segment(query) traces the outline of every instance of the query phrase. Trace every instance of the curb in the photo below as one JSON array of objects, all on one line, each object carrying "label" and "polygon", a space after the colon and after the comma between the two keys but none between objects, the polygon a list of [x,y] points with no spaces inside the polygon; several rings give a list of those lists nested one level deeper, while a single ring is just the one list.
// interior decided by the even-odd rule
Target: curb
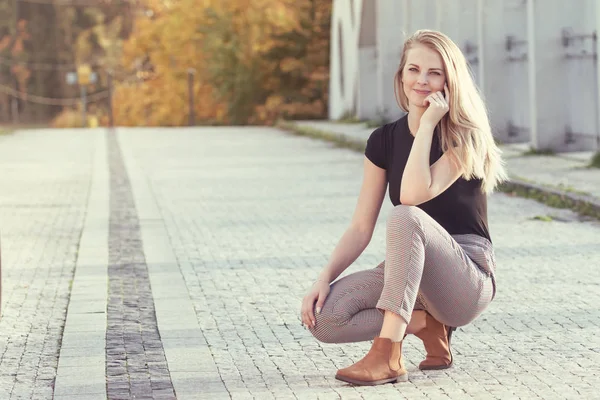
[{"label": "curb", "polygon": [[589,216],[600,220],[600,200],[593,197],[559,190],[533,183],[526,182],[517,179],[511,178],[511,180],[500,185],[498,191],[515,195],[521,197],[533,199],[554,208],[568,208],[578,213],[583,216]]},{"label": "curb", "polygon": [[275,127],[283,130],[298,136],[304,136],[325,141],[332,143],[338,147],[351,149],[363,153],[366,145],[366,140],[360,140],[349,137],[343,134],[334,133],[318,129],[305,126],[301,126],[291,121],[279,121],[275,123]]},{"label": "curb", "polygon": [[[590,196],[582,195],[553,188],[534,183],[527,182],[516,178],[511,178],[510,181],[502,183],[498,188],[498,192],[508,193],[517,196],[536,200],[551,207],[558,208],[566,208],[571,209],[583,216],[589,216],[600,220],[600,199]],[[333,133],[318,129],[299,125],[291,121],[280,120],[275,123],[275,127],[294,135],[314,138],[332,143],[338,147],[350,149],[359,152],[364,152],[366,144],[366,139],[362,140],[352,138],[342,134]]]}]

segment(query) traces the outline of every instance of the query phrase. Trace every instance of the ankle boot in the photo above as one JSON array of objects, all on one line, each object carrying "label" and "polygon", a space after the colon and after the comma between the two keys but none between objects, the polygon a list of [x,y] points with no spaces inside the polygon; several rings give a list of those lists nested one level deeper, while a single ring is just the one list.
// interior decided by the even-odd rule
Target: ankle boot
[{"label": "ankle boot", "polygon": [[336,379],[356,385],[365,386],[371,386],[396,382],[404,382],[408,380],[408,375],[402,359],[402,342],[393,342],[388,338],[384,338],[376,337],[370,350],[365,357],[351,366],[337,371]]},{"label": "ankle boot", "polygon": [[427,313],[426,318],[426,327],[414,334],[423,341],[427,355],[426,359],[419,364],[419,369],[424,370],[439,370],[451,367],[453,359],[450,347],[451,336],[455,328],[449,327],[436,320],[431,314]]}]

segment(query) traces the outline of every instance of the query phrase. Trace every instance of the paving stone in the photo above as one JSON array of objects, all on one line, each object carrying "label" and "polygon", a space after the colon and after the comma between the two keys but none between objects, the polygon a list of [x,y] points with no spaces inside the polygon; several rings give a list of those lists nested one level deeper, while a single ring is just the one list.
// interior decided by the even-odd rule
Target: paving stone
[{"label": "paving stone", "polygon": [[[0,138],[1,185],[0,214],[2,221],[3,301],[0,323],[0,399],[86,399],[107,398],[200,399],[260,398],[265,399],[428,399],[595,398],[600,381],[600,280],[600,223],[581,219],[569,210],[555,210],[531,201],[494,193],[489,199],[489,219],[498,261],[498,295],[490,307],[473,323],[458,330],[453,338],[456,365],[448,371],[421,372],[415,367],[424,355],[421,343],[414,337],[407,338],[405,352],[410,382],[362,389],[334,380],[335,370],[361,359],[371,343],[321,344],[299,325],[299,301],[330,255],[353,213],[362,174],[362,155],[317,141],[288,135],[271,128],[119,129],[118,138],[108,135],[111,192],[109,258],[88,246],[81,255],[82,285],[71,289],[94,169],[95,138],[105,131],[61,130],[29,131]],[[387,198],[371,243],[347,273],[376,266],[385,256],[385,219],[391,207]],[[53,390],[59,364],[64,371],[75,371],[72,384]],[[108,293],[96,290],[101,265],[109,266],[110,280]],[[76,335],[61,338],[66,323]],[[105,352],[94,356],[95,349],[105,339]],[[553,215],[551,222],[536,220],[535,216]],[[151,280],[166,282],[152,289]],[[107,301],[106,311],[94,304]],[[98,329],[106,329],[106,336],[97,337]],[[140,194],[141,178],[148,189]],[[538,167],[535,172],[550,178]]]},{"label": "paving stone", "polygon": [[[595,266],[600,260],[600,223],[582,220],[568,210],[556,210],[531,201],[494,193],[489,199],[490,227],[498,259],[498,297],[476,322],[457,331],[454,338],[455,366],[447,372],[423,373],[415,367],[425,354],[418,340],[407,340],[406,354],[411,383],[364,389],[348,386],[331,378],[337,369],[360,359],[370,347],[369,343],[335,345],[318,343],[300,326],[298,312],[302,296],[325,263],[348,223],[354,209],[362,175],[362,155],[305,138],[291,136],[269,129],[205,129],[199,130],[121,131],[120,139],[147,178],[196,312],[198,322],[212,357],[204,359],[208,366],[214,363],[229,393],[261,393],[264,384],[276,398],[311,398],[313,387],[323,395],[330,392],[334,398],[501,398],[505,397],[556,398],[557,393],[539,379],[532,381],[524,377],[548,374],[540,365],[560,368],[567,356],[591,361],[599,352],[600,314],[595,304],[600,304],[600,273]],[[386,197],[376,231],[368,248],[347,273],[376,266],[385,256],[385,219],[391,207]],[[567,385],[574,388],[600,383],[599,365],[590,361],[576,372],[582,376]],[[554,222],[535,221],[534,216],[554,215]],[[310,374],[322,376],[307,382],[303,377]],[[168,148],[162,144],[166,133],[170,132]],[[265,357],[255,357],[259,348]]]},{"label": "paving stone", "polygon": [[[2,241],[2,316],[0,323],[0,375],[8,374],[13,379],[0,379],[0,399],[25,398],[47,399],[53,396],[46,388],[50,377],[54,378],[58,365],[58,346],[60,342],[70,295],[69,287],[75,268],[80,237],[85,221],[93,163],[95,137],[104,131],[62,130],[27,130],[3,137],[0,143],[0,166],[3,172],[0,178],[0,213]],[[21,381],[29,387],[22,387]]]}]

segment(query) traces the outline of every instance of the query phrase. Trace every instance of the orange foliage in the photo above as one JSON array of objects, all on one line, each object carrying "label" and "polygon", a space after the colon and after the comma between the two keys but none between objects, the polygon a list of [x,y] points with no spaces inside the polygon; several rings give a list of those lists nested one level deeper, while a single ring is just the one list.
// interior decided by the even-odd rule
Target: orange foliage
[{"label": "orange foliage", "polygon": [[[328,40],[313,40],[316,30],[321,29],[306,22],[317,16],[323,21],[328,21],[331,8],[330,1],[319,0],[181,0],[176,1],[146,0],[144,13],[136,19],[134,32],[123,45],[123,62],[127,71],[149,71],[149,79],[138,79],[138,74],[117,84],[114,95],[115,122],[119,125],[157,125],[174,126],[188,124],[188,69],[194,69],[194,93],[196,122],[208,124],[252,123],[269,123],[281,115],[324,116],[326,112],[326,99],[328,72]],[[295,55],[285,49],[295,46],[294,34],[299,37],[304,46]],[[306,55],[311,51],[318,55]],[[318,32],[321,38],[324,32]]]},{"label": "orange foliage", "polygon": [[[17,35],[13,43],[11,36],[7,35],[0,39],[0,50],[6,49],[12,41],[12,48],[7,49],[15,60],[19,60],[19,56],[23,56],[25,45],[25,41],[29,39],[30,35],[27,31],[27,21],[23,20],[19,20],[17,24]],[[16,79],[18,83],[19,90],[25,92],[27,91],[27,86],[29,79],[31,76],[31,70],[27,67],[25,63],[15,63],[10,67],[10,71]]]}]

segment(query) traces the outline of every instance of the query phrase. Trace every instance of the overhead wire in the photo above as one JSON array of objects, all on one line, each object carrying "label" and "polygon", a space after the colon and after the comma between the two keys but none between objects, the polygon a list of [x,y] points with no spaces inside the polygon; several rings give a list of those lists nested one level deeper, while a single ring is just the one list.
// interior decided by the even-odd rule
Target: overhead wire
[{"label": "overhead wire", "polygon": [[[0,63],[7,66],[11,66],[22,65],[34,70],[76,71],[79,65],[72,63],[58,63],[36,62],[21,60],[17,60],[10,58],[0,56]],[[92,68],[99,67],[105,68],[103,64],[99,62],[94,62],[90,63],[86,64]]]},{"label": "overhead wire", "polygon": [[[67,106],[72,106],[80,103],[82,98],[52,98],[35,95],[28,93],[19,91],[7,86],[0,84],[0,92],[7,94],[20,99],[21,100],[44,105]],[[86,99],[88,103],[94,102],[108,98],[109,94],[109,90],[104,90],[87,96]]]},{"label": "overhead wire", "polygon": [[72,6],[95,7],[102,7],[117,3],[127,3],[136,5],[140,2],[137,0],[99,0],[95,1],[85,0],[17,0],[18,2],[25,3],[44,4],[64,6]]},{"label": "overhead wire", "polygon": [[[54,98],[35,95],[17,90],[5,85],[0,84],[0,92],[25,101],[46,105],[69,106],[75,105],[81,102],[81,98]],[[99,0],[95,1],[85,0],[17,0],[18,2],[40,4],[93,7],[102,7],[117,3],[128,3],[136,6],[140,4],[140,0]],[[77,71],[77,64],[62,64],[24,61],[16,60],[0,56],[0,64],[8,66],[18,66],[22,65],[33,70],[62,71]],[[110,90],[104,90],[87,96],[87,102],[93,102],[105,99],[110,95]],[[131,83],[139,79],[136,73],[125,75],[120,79],[121,83]],[[93,68],[101,66],[99,63],[90,63],[89,66]],[[111,76],[115,77],[118,73],[124,71],[113,71]]]}]

